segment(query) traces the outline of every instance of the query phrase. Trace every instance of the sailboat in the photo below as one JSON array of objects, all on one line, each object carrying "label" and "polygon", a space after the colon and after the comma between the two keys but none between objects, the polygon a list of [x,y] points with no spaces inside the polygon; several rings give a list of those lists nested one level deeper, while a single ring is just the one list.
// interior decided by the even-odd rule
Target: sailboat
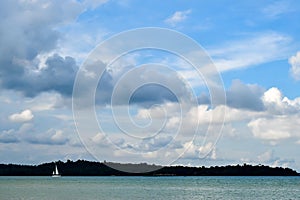
[{"label": "sailboat", "polygon": [[61,176],[58,171],[57,166],[55,163],[55,169],[52,174],[52,177],[61,177]]}]

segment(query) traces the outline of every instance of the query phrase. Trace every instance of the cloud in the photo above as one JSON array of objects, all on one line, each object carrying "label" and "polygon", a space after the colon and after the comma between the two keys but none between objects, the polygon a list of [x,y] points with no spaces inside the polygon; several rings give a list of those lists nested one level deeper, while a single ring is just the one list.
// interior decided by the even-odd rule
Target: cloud
[{"label": "cloud", "polygon": [[[207,129],[209,124],[212,124],[212,129],[214,125],[225,123],[227,124],[234,123],[244,121],[248,121],[256,117],[264,116],[264,112],[260,111],[253,110],[240,108],[234,108],[224,105],[219,105],[213,108],[208,105],[191,106],[182,113],[181,112],[179,103],[174,102],[172,103],[166,103],[161,106],[163,109],[156,107],[145,108],[139,109],[136,116],[143,119],[151,117],[150,116],[154,119],[162,118],[166,120],[164,131],[174,133],[179,127],[183,135],[193,135],[197,127],[197,123],[199,125],[197,133],[199,135],[205,135]],[[233,128],[227,127],[231,131],[235,130]],[[225,119],[223,113],[225,109]]]},{"label": "cloud", "polygon": [[105,70],[99,80],[96,95],[96,103],[99,105],[105,105],[113,103],[115,105],[125,105],[132,104],[147,107],[157,104],[168,102],[187,101],[191,101],[192,93],[188,85],[180,75],[179,73],[172,68],[166,67],[166,65],[154,64],[159,62],[153,60],[151,64],[143,65],[144,60],[142,60],[142,64],[139,68],[140,63],[137,62],[141,61],[133,55],[129,59],[121,58],[107,67],[103,61],[99,61],[95,64],[92,60],[87,64],[80,68],[79,76],[77,77],[76,88],[85,88],[83,89],[76,89],[73,96],[81,107],[85,107],[86,105],[85,97],[89,94],[94,93],[93,89],[90,85],[95,85],[97,78],[98,80],[96,69],[100,67]]},{"label": "cloud", "polygon": [[260,111],[264,110],[264,105],[261,99],[262,95],[263,95],[264,89],[261,87],[257,85],[248,85],[243,83],[239,80],[233,80],[232,84],[228,91],[226,93],[227,101],[226,101],[228,106],[235,108],[247,109],[251,110]]},{"label": "cloud", "polygon": [[60,94],[55,92],[48,92],[46,93],[42,93],[37,96],[26,101],[26,104],[30,107],[32,111],[46,111],[54,110],[59,108],[63,108],[66,105],[70,105],[72,104],[68,101],[70,100],[65,98]]},{"label": "cloud", "polygon": [[[1,79],[0,84],[2,88],[20,91],[27,96],[33,96],[40,92],[54,90],[65,94],[69,94],[71,90],[69,85],[72,85],[69,74],[71,69],[75,64],[74,59],[69,57],[63,58],[57,55],[52,56],[42,59],[41,55],[54,51],[57,47],[59,41],[63,36],[58,31],[58,27],[63,25],[72,21],[81,13],[83,9],[81,4],[75,1],[67,1],[61,2],[56,0],[51,2],[47,1],[21,1],[14,0],[10,1],[0,1],[0,28],[1,36],[0,41],[1,45],[0,50],[0,73]],[[44,59],[46,62],[46,68],[41,68]],[[48,80],[51,83],[47,84]]]},{"label": "cloud", "polygon": [[293,119],[292,122],[290,117],[275,117],[271,118],[261,118],[253,120],[248,123],[248,126],[251,130],[254,136],[260,139],[275,141],[277,140],[286,139],[291,137],[291,133],[295,132],[294,129],[298,127],[300,125],[299,120],[297,120]]},{"label": "cloud", "polygon": [[[100,81],[98,91],[97,100],[99,104],[108,103],[110,102],[114,87],[118,86],[118,90],[115,90],[114,98],[116,103],[120,105],[128,104],[127,94],[132,93],[131,97],[128,102],[141,105],[148,107],[154,104],[161,104],[165,102],[169,102],[188,101],[192,98],[185,83],[174,73],[166,73],[162,70],[151,70],[151,69],[131,71],[131,73],[126,73],[127,68],[121,72],[123,73],[116,74],[111,71],[106,71]],[[262,111],[265,109],[261,98],[264,93],[265,89],[255,84],[246,84],[238,80],[234,80],[226,93],[227,99],[227,105],[234,108],[239,108],[258,111]],[[197,100],[198,100],[199,104],[210,104],[210,100],[208,94],[201,93]],[[125,78],[123,77],[123,83],[117,82],[120,78],[120,74],[126,74]],[[132,92],[138,83],[151,83],[149,84],[145,84],[138,88]],[[160,83],[160,85],[154,83]]]},{"label": "cloud", "polygon": [[198,150],[201,155],[206,155],[210,157],[211,159],[215,160],[217,158],[216,153],[216,148],[212,145],[214,144],[210,142],[204,145],[205,146],[200,146]]},{"label": "cloud", "polygon": [[257,156],[257,160],[261,163],[265,163],[267,162],[274,161],[274,152],[271,150],[269,150]]},{"label": "cloud", "polygon": [[270,114],[275,115],[286,115],[295,114],[299,113],[300,109],[300,99],[299,97],[294,99],[295,100],[291,100],[286,97],[284,97],[282,93],[278,88],[273,87],[266,91],[262,97],[262,99],[266,109],[267,109]]},{"label": "cloud", "polygon": [[156,103],[163,103],[163,101],[169,101],[173,102],[177,101],[177,98],[176,97],[172,92],[165,88],[161,86],[154,84],[149,84],[151,85],[147,85],[143,86],[134,92],[130,100],[135,103],[151,103],[149,104]]},{"label": "cloud", "polygon": [[289,64],[291,65],[290,72],[291,76],[296,80],[299,81],[300,79],[300,51],[296,53],[296,55],[289,58]]},{"label": "cloud", "polygon": [[[225,125],[230,127],[230,129],[224,131],[244,132],[248,127],[255,139],[278,142],[285,139],[292,138],[300,139],[300,133],[298,133],[298,128],[300,125],[300,98],[290,99],[284,96],[278,88],[271,88],[265,91],[260,87],[256,85],[243,85],[240,81],[236,81],[228,92],[231,96],[227,95],[229,99],[229,103],[226,105],[218,105],[212,109],[207,105],[200,105],[197,107],[193,107],[186,113],[181,116],[182,118],[177,117],[174,111],[167,109],[168,115],[169,116],[166,124],[166,128],[172,130],[181,124],[181,131],[187,134],[193,134],[195,126],[198,122],[200,126],[197,134],[205,134],[206,129],[210,123],[214,125],[217,124],[225,123]],[[221,113],[225,110],[227,111],[224,119]],[[153,109],[148,113],[156,113]]]},{"label": "cloud", "polygon": [[[114,105],[120,105],[137,104],[146,107],[156,104],[160,104],[166,102],[189,101],[191,100],[191,95],[187,88],[186,83],[179,77],[177,73],[157,66],[142,67],[136,68],[133,66],[128,66],[123,68],[118,67],[106,70],[101,78],[97,89],[96,100],[99,105],[108,104],[112,101]],[[128,94],[131,97],[128,99]],[[86,87],[89,88],[88,84]]]},{"label": "cloud", "polygon": [[97,133],[96,135],[91,138],[91,139],[95,144],[100,145],[104,147],[106,147],[110,145],[113,145],[111,144],[110,144],[105,135],[106,134],[101,133]]},{"label": "cloud", "polygon": [[278,60],[286,59],[290,53],[291,49],[290,50],[291,37],[279,33],[273,32],[262,32],[241,40],[239,40],[228,42],[218,47],[212,49],[208,49],[208,52],[212,57],[217,68],[220,72],[253,66],[260,64]]},{"label": "cloud", "polygon": [[61,130],[55,130],[55,133],[51,136],[51,140],[53,143],[54,144],[65,144],[69,139],[65,137],[63,131]]},{"label": "cloud", "polygon": [[27,109],[25,110],[20,113],[13,114],[9,116],[9,120],[13,122],[27,122],[32,120],[34,116],[31,111],[32,110]]},{"label": "cloud", "polygon": [[299,115],[294,115],[290,116],[280,116],[268,117],[260,118],[253,120],[251,120],[248,124],[248,126],[251,130],[254,136],[254,137],[265,140],[277,142],[277,141],[290,138],[299,138],[300,136],[299,132],[298,132],[297,128],[300,124]]},{"label": "cloud", "polygon": [[[264,94],[265,90],[264,88],[256,84],[246,84],[241,81],[242,80],[237,79],[232,81],[232,83],[230,87],[226,92],[225,90],[226,96],[226,105],[232,108],[242,109],[256,111],[261,111],[265,110],[264,102],[261,99]],[[210,103],[209,95],[202,93],[198,98],[198,103],[200,104],[209,105]]]},{"label": "cloud", "polygon": [[23,123],[18,129],[14,129],[4,130],[0,133],[0,142],[3,143],[20,143],[18,142],[40,145],[38,144],[47,145],[64,145],[68,143],[69,142],[74,142],[74,139],[78,139],[74,137],[72,141],[70,137],[69,137],[67,133],[61,129],[51,128],[45,131],[41,131],[39,127],[35,124],[31,123]]},{"label": "cloud", "polygon": [[296,98],[293,100],[288,99],[288,98],[283,96],[283,95],[279,89],[273,87],[266,91],[263,96],[262,99],[264,103],[266,110],[263,116],[257,118],[252,120],[248,124],[248,126],[251,130],[254,136],[255,137],[260,139],[272,141],[276,141],[280,140],[294,137],[299,139],[300,135],[297,130],[300,125],[299,115],[300,107],[300,98]]},{"label": "cloud", "polygon": [[275,156],[275,154],[273,150],[268,150],[263,153],[257,156],[257,160],[253,162],[258,163],[265,164],[269,165],[273,167],[288,167],[295,163],[295,161],[293,160],[282,159],[279,157]]},{"label": "cloud", "polygon": [[183,11],[177,11],[171,16],[165,20],[165,24],[166,23],[174,27],[175,26],[179,23],[185,21],[183,20],[187,20],[186,19],[191,12],[191,9]]},{"label": "cloud", "polygon": [[18,143],[19,141],[18,137],[14,134],[14,130],[11,129],[7,131],[5,130],[0,133],[0,143]]},{"label": "cloud", "polygon": [[86,7],[94,9],[98,7],[103,4],[104,4],[110,0],[84,0],[83,3]]},{"label": "cloud", "polygon": [[70,140],[65,134],[62,130],[59,130],[51,128],[44,133],[28,135],[25,137],[24,135],[24,141],[25,141],[32,144],[53,145],[63,145],[67,144]]},{"label": "cloud", "polygon": [[4,130],[0,132],[0,143],[18,143],[24,141],[24,136],[33,129],[33,125],[30,123],[25,123],[18,127],[20,128],[16,130],[14,129]]},{"label": "cloud", "polygon": [[[75,1],[67,1],[61,2],[57,0],[49,2],[50,1],[19,1],[15,0],[7,1],[3,0],[0,4],[0,10],[1,36],[0,40],[1,44],[0,51],[0,58],[1,64],[5,64],[7,65],[15,58],[23,60],[30,60],[36,57],[40,52],[46,52],[55,48],[60,37],[59,33],[54,29],[64,23],[72,21],[82,10],[81,5]],[[15,72],[22,71],[22,69],[15,66],[10,70]],[[4,65],[7,69],[10,67]]]},{"label": "cloud", "polygon": [[209,142],[201,146],[197,145],[193,142],[187,142],[182,145],[184,149],[186,149],[183,156],[180,158],[187,159],[193,159],[191,160],[203,158],[205,156],[206,159],[215,160],[217,159],[216,150],[216,148],[213,143]]},{"label": "cloud", "polygon": [[73,87],[73,83],[76,75],[77,69],[78,68],[75,61],[72,57],[66,57],[64,58],[56,54],[52,56],[47,58],[46,66],[41,69],[31,69],[33,68],[26,69],[16,77],[12,74],[9,76],[4,76],[1,81],[1,86],[7,89],[10,89],[22,92],[26,96],[33,97],[43,92],[49,92],[53,91],[58,92],[66,96],[71,96]]},{"label": "cloud", "polygon": [[[300,124],[300,120],[299,112],[295,112],[300,106],[297,98],[292,100],[286,97],[276,88],[271,88],[266,90],[257,85],[247,85],[237,80],[229,90],[231,94],[237,96],[231,101],[244,102],[244,101],[237,98],[245,98],[246,104],[241,103],[239,106],[225,105],[217,105],[213,108],[208,105],[199,105],[194,107],[190,107],[186,112],[180,113],[180,106],[178,102],[172,102],[164,103],[160,105],[164,112],[156,106],[149,107],[137,108],[136,115],[131,118],[134,122],[138,117],[140,120],[147,119],[151,116],[153,121],[162,118],[166,120],[165,125],[158,136],[137,142],[133,142],[126,139],[121,142],[119,147],[124,150],[136,152],[145,152],[155,151],[162,147],[168,146],[170,152],[164,152],[175,157],[174,152],[182,152],[190,142],[189,137],[195,134],[195,140],[192,145],[183,156],[184,159],[197,159],[202,155],[208,154],[208,160],[218,160],[221,156],[214,145],[215,141],[210,138],[218,138],[213,130],[211,134],[207,134],[207,129],[214,130],[216,126],[221,126],[224,122],[223,134],[226,145],[230,145],[232,141],[241,142],[244,140],[250,140],[249,145],[252,142],[258,142],[276,144],[285,142],[296,141],[300,140],[300,135],[297,131]],[[248,102],[246,98],[254,98],[250,96],[255,96],[254,100]],[[98,138],[101,144],[102,137],[94,137],[95,141]],[[225,120],[221,113],[226,110]],[[161,155],[150,154],[159,159]],[[147,133],[153,133],[151,129],[147,129]],[[283,106],[287,101],[289,106]],[[231,141],[227,143],[229,136]],[[119,138],[114,133],[114,137]],[[174,141],[177,145],[172,145]],[[244,91],[250,94],[244,94]],[[239,143],[237,146],[243,145]]]},{"label": "cloud", "polygon": [[294,10],[293,8],[288,1],[275,1],[270,4],[262,9],[262,13],[267,17],[271,19],[276,19],[282,15],[286,13],[290,12]]},{"label": "cloud", "polygon": [[[156,137],[147,139],[140,139],[137,141],[131,141],[113,130],[111,135],[107,132],[111,137],[119,138],[119,143],[116,139],[119,148],[116,152],[110,151],[113,159],[134,159],[138,161],[139,159],[156,162],[163,161],[166,155],[169,159],[176,159],[189,145],[190,147],[183,155],[182,159],[189,161],[194,161],[207,155],[204,160],[216,162],[235,162],[242,157],[250,157],[247,159],[256,164],[263,162],[276,165],[284,164],[289,162],[281,159],[269,158],[273,156],[269,152],[264,155],[256,156],[247,152],[247,148],[254,144],[262,143],[263,144],[269,143],[273,145],[291,143],[295,146],[295,141],[299,141],[300,135],[297,131],[300,124],[300,116],[296,112],[292,112],[292,109],[283,107],[280,112],[273,113],[272,105],[268,103],[276,102],[275,106],[280,107],[283,99],[288,99],[289,105],[296,109],[298,105],[296,99],[291,100],[287,98],[277,89],[271,88],[266,91],[257,85],[247,85],[238,81],[231,87],[230,91],[238,96],[239,92],[245,90],[252,95],[255,95],[255,98],[264,109],[254,109],[250,100],[249,106],[240,106],[236,107],[224,105],[217,105],[213,108],[208,105],[198,105],[198,107],[192,107],[180,116],[179,102],[172,102],[164,103],[160,105],[165,111],[164,112],[156,107],[144,107],[137,110],[136,115],[131,118],[135,122],[136,118],[147,119],[151,116],[153,121],[159,118],[166,118],[166,124]],[[220,147],[218,142],[215,147],[215,140],[209,139],[215,137],[210,134],[206,134],[206,129],[213,129],[224,122],[226,127],[223,130],[223,136],[220,140]],[[96,144],[100,148],[106,149],[106,143],[103,139],[103,135],[96,135],[93,139]],[[197,122],[199,121],[199,126],[196,133],[195,140],[189,140],[188,136],[194,135]],[[232,145],[232,141],[236,144],[233,151],[228,153],[227,147]],[[157,154],[156,150],[167,146],[168,150]],[[130,158],[133,155],[125,152],[138,152],[138,155],[134,154],[135,158]],[[225,108],[226,114],[225,121],[222,116],[222,112]],[[225,160],[227,156],[234,156],[232,160]],[[153,133],[151,129],[147,129],[147,133]],[[179,126],[181,132],[176,133]],[[223,147],[225,151],[218,151]],[[244,145],[244,141],[247,141],[247,146]],[[108,149],[104,153],[108,155]],[[241,99],[244,93],[241,92]],[[245,98],[249,98],[246,94]],[[105,125],[110,126],[110,124]]]},{"label": "cloud", "polygon": [[161,148],[167,147],[167,146],[173,139],[173,137],[171,136],[160,136],[162,137],[157,136],[152,138],[141,140],[143,141],[139,144],[138,149],[143,150],[141,151],[151,152],[159,150]]},{"label": "cloud", "polygon": [[30,123],[26,123],[22,124],[16,132],[17,134],[21,135],[25,135],[29,133],[33,132],[35,127],[34,128],[34,124]]}]

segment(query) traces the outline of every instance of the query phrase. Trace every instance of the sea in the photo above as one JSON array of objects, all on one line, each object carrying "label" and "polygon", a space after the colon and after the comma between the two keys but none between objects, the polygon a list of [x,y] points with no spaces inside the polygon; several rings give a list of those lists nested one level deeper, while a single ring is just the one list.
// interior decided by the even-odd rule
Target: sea
[{"label": "sea", "polygon": [[196,199],[224,199],[228,200],[233,199],[272,199],[277,200],[282,199],[286,200],[291,199],[300,199],[300,177],[240,177],[222,176],[218,177],[214,176],[187,177],[169,176],[145,177],[140,176],[126,177],[115,176],[99,177],[62,177],[58,178],[46,177],[15,177],[0,177],[0,199],[3,200],[15,199],[34,200],[70,199],[74,200],[79,199],[110,199],[115,200],[124,199],[128,200],[135,199],[148,199],[152,200],[159,199],[191,200]]}]

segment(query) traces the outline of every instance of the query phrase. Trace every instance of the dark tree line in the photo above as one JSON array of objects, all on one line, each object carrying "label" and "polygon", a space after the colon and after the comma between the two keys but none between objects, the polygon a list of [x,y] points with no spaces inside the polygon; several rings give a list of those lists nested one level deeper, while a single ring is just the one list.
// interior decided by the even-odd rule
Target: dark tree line
[{"label": "dark tree line", "polygon": [[[144,163],[138,164],[103,163],[80,160],[76,161],[76,162],[68,160],[67,162],[57,161],[59,162],[46,163],[34,166],[28,165],[6,164],[0,164],[0,176],[50,176],[56,163],[58,169],[62,176],[134,176],[296,176],[300,175],[296,171],[289,168],[276,167],[274,168],[262,165],[255,166],[244,164],[245,165],[227,166],[205,167],[168,166],[164,167],[153,165],[149,165]],[[119,169],[128,169],[132,170],[137,169],[136,171],[147,170],[156,170],[146,173],[128,173],[116,170],[108,166],[110,166]]]}]

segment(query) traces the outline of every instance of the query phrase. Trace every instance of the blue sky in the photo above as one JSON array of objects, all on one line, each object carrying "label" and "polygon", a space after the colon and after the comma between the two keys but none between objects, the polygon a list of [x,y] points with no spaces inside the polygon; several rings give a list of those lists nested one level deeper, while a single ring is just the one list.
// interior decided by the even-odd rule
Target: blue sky
[{"label": "blue sky", "polygon": [[[216,165],[245,163],[292,167],[300,171],[300,157],[298,153],[300,146],[300,24],[300,3],[295,0],[232,1],[228,0],[214,1],[169,1],[107,0],[55,1],[13,0],[0,2],[0,110],[0,162],[5,163],[37,163],[55,160],[78,159],[93,159],[126,162],[147,162],[161,164]],[[90,124],[86,121],[86,136],[77,132],[73,118],[72,95],[76,74],[90,54],[100,43],[121,32],[144,27],[153,27],[171,29],[186,35],[199,44],[212,60],[223,81],[227,103],[220,103],[210,107],[210,95],[201,78],[197,77],[189,64],[179,57],[170,53],[156,50],[144,50],[131,52],[117,59],[105,72],[96,91],[96,117],[102,128],[102,132],[93,132]],[[135,85],[144,81],[162,81],[165,87],[154,85],[137,89],[127,105],[124,99]],[[191,104],[187,105],[185,100],[190,94],[186,86],[191,86],[199,101],[197,105]],[[113,109],[110,103],[114,89],[118,84],[120,79],[122,81],[117,91],[121,91]],[[216,130],[224,124],[221,135],[204,135],[209,127]],[[135,67],[149,63],[158,63],[161,67],[139,68]],[[83,94],[79,99],[83,106],[86,100]],[[160,132],[153,131],[159,126],[163,126]],[[157,153],[162,147],[167,147],[166,151]],[[220,117],[226,109],[225,120]],[[122,134],[125,129],[133,135]],[[131,113],[128,119],[128,105]],[[200,128],[195,131],[197,124]],[[117,112],[117,117],[112,113]],[[205,159],[200,157],[205,154]]]}]

